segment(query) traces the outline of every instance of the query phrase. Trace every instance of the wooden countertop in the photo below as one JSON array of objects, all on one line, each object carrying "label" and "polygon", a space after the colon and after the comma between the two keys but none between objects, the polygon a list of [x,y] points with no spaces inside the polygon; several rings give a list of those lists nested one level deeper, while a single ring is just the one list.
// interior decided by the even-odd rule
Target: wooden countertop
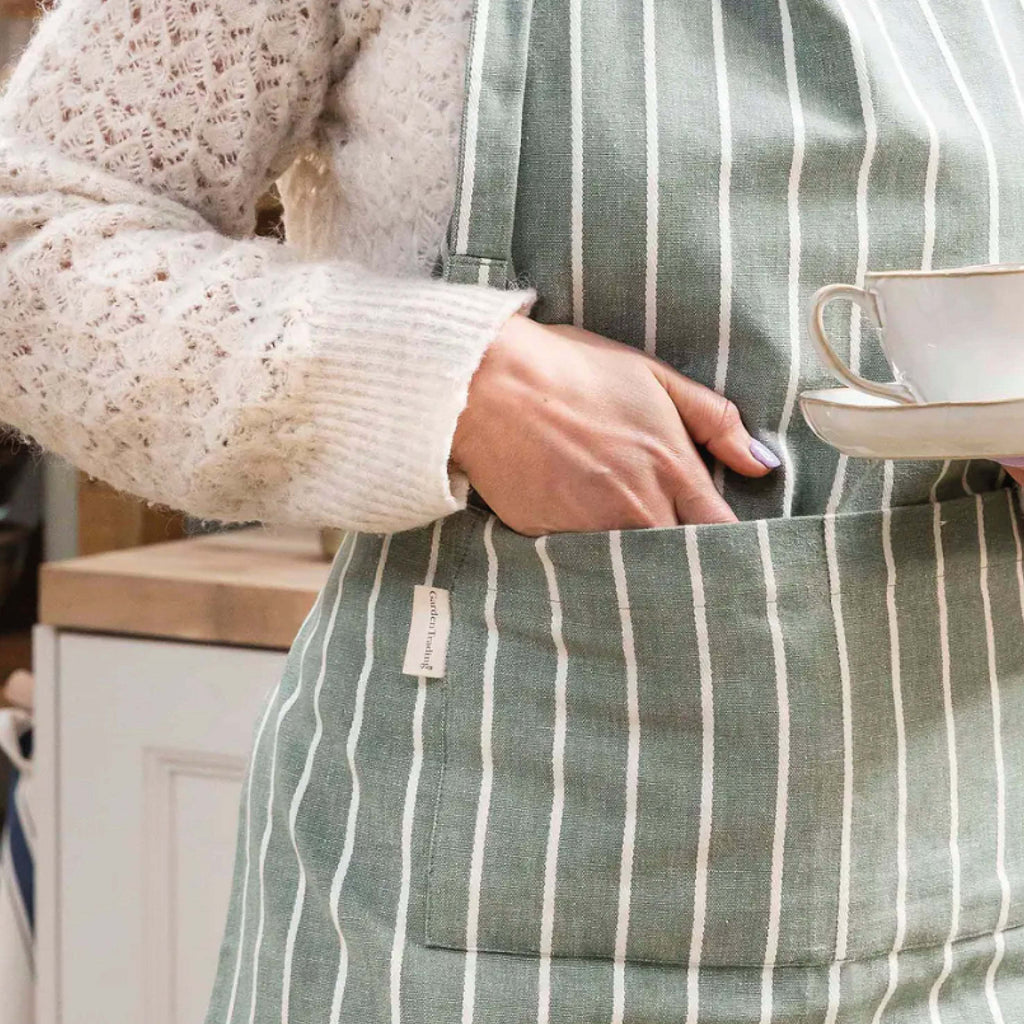
[{"label": "wooden countertop", "polygon": [[322,557],[317,532],[254,527],[44,564],[41,569],[39,621],[62,628],[288,650],[327,578],[331,564]]}]

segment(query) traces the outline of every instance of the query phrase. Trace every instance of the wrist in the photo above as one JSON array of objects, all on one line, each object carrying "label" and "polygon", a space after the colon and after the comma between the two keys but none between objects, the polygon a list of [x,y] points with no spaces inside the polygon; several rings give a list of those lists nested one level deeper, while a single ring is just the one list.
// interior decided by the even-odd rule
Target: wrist
[{"label": "wrist", "polygon": [[448,464],[449,471],[467,472],[468,452],[475,430],[475,426],[486,413],[487,399],[492,379],[500,374],[509,361],[510,352],[520,346],[525,332],[536,326],[530,318],[522,313],[516,312],[506,320],[484,352],[469,384],[467,402],[458,418],[452,442]]}]

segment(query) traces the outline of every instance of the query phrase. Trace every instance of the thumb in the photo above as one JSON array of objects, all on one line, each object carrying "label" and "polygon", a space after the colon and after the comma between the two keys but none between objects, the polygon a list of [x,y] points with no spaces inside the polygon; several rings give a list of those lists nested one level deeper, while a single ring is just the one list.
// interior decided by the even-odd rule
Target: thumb
[{"label": "thumb", "polygon": [[695,443],[704,446],[711,454],[736,471],[751,477],[763,476],[780,465],[778,457],[748,433],[736,406],[722,395],[678,373],[666,365],[657,364],[656,375],[669,394],[690,436]]}]

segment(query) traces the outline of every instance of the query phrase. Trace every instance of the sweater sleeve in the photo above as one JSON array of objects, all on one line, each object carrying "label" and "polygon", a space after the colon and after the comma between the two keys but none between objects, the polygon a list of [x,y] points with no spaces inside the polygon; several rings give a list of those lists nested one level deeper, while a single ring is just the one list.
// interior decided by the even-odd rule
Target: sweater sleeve
[{"label": "sweater sleeve", "polygon": [[254,520],[386,532],[422,525],[465,506],[469,481],[447,465],[452,436],[482,353],[512,312],[529,309],[535,295],[410,276],[385,277],[344,258],[306,260],[284,245],[252,237],[257,199],[313,133],[345,46],[336,3],[329,0],[65,0],[41,24],[0,101],[0,345],[6,369],[0,376],[0,418],[86,471],[121,489],[200,517],[231,521]]}]

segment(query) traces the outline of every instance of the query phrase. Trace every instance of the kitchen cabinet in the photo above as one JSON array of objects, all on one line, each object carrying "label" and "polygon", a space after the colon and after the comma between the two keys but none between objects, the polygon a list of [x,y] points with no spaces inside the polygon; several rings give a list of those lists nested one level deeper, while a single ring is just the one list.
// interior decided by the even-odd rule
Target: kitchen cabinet
[{"label": "kitchen cabinet", "polygon": [[33,633],[37,691],[35,766],[38,798],[37,901],[37,1024],[95,1024],[99,1021],[200,1024],[205,1013],[226,913],[244,771],[259,712],[280,677],[288,647],[329,572],[314,535],[246,530],[44,565],[41,588],[41,623]]}]

